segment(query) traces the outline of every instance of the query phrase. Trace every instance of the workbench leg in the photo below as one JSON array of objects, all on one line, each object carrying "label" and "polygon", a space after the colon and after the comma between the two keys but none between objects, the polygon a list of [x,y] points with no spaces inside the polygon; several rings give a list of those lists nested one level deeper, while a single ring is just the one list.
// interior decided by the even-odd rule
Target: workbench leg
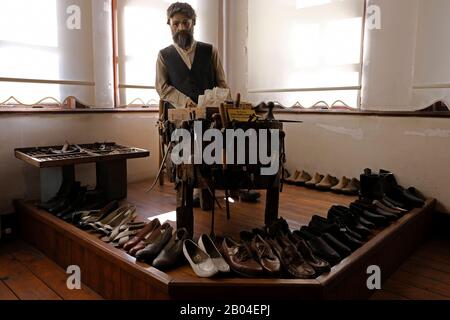
[{"label": "workbench leg", "polygon": [[123,199],[127,197],[127,169],[126,160],[118,160],[112,161],[100,162],[96,163],[96,168],[97,188],[105,192],[107,200],[118,200]]},{"label": "workbench leg", "polygon": [[41,168],[40,173],[40,184],[41,202],[45,202],[53,198],[59,190],[63,182],[68,183],[75,181],[75,169],[73,165],[68,166],[60,167],[45,168]]},{"label": "workbench leg", "polygon": [[213,198],[210,193],[208,189],[201,189],[200,192],[200,206],[203,211],[208,211],[212,210],[213,204]]},{"label": "workbench leg", "polygon": [[279,187],[274,187],[272,188],[268,188],[267,191],[266,198],[265,219],[265,224],[268,225],[272,222],[276,220],[278,218],[279,198],[280,192]]},{"label": "workbench leg", "polygon": [[[186,193],[184,198],[182,194],[183,192],[183,187],[181,183],[177,188],[177,210],[176,208],[177,229],[186,228],[190,237],[193,237],[194,227],[193,203],[193,188],[186,185]],[[181,200],[185,198],[185,204],[184,206]]]}]

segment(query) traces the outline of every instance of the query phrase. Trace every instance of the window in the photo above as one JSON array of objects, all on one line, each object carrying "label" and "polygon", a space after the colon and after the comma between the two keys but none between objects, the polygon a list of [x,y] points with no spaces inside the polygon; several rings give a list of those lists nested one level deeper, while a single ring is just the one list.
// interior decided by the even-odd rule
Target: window
[{"label": "window", "polygon": [[[62,102],[67,96],[74,96],[87,105],[104,106],[112,107],[112,49],[110,49],[112,36],[110,1],[72,0],[2,0],[0,14],[0,102],[34,104],[40,101],[44,104]],[[54,98],[42,101],[46,97]],[[16,99],[9,99],[12,95]]]},{"label": "window", "polygon": [[[166,9],[175,1],[167,0],[118,0],[118,31],[119,79],[120,105],[139,104],[158,104],[159,97],[155,89],[156,62],[159,51],[172,44],[172,38],[167,22]],[[195,39],[213,44],[217,47],[219,36],[219,0],[190,0],[186,2],[191,4],[196,11],[198,16],[195,31]]]},{"label": "window", "polygon": [[347,105],[353,107],[359,106],[359,97],[361,89],[361,73],[362,47],[365,4],[365,0],[249,0],[249,25],[248,56],[249,60],[248,81],[249,95],[254,104],[263,100],[278,100],[281,104],[289,107],[298,104],[307,108],[317,104],[330,106],[337,101],[338,106]]}]

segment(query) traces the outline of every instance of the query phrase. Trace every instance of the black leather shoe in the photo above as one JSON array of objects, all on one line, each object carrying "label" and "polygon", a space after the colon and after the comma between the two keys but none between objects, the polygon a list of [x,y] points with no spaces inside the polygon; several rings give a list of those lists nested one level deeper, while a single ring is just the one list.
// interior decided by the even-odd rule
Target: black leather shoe
[{"label": "black leather shoe", "polygon": [[360,200],[356,200],[355,203],[360,206],[364,208],[366,210],[370,212],[376,213],[376,214],[384,216],[388,221],[392,222],[399,219],[401,215],[397,215],[390,212],[388,212],[376,206],[371,203],[367,203],[366,201]]},{"label": "black leather shoe", "polygon": [[153,261],[170,240],[172,237],[173,228],[167,223],[164,223],[161,227],[154,231],[152,233],[145,248],[141,250],[136,253],[136,259],[144,261],[148,263],[152,263]]},{"label": "black leather shoe", "polygon": [[328,212],[328,219],[330,222],[334,222],[339,224],[343,224],[356,232],[361,235],[364,240],[372,233],[370,229],[361,224],[359,220],[356,216],[352,214],[348,208],[341,206],[332,206]]},{"label": "black leather shoe", "polygon": [[328,262],[332,266],[338,264],[343,258],[321,237],[314,234],[309,231],[307,227],[303,227],[299,230],[294,230],[293,234],[306,241],[312,251],[314,255]]},{"label": "black leather shoe", "polygon": [[352,203],[350,206],[350,210],[356,214],[374,224],[378,227],[385,227],[389,225],[389,221],[386,217],[379,214],[368,211],[367,209],[361,206],[356,203]]},{"label": "black leather shoe", "polygon": [[177,264],[183,256],[183,244],[184,240],[188,239],[189,237],[188,231],[184,228],[178,230],[174,233],[172,237],[153,262],[153,267],[161,270],[165,270],[170,268],[176,266]]},{"label": "black leather shoe", "polygon": [[346,227],[331,223],[323,217],[317,216],[313,216],[309,224],[309,227],[314,230],[321,233],[328,233],[335,237],[338,241],[347,246],[354,251],[361,247],[363,243],[357,238],[354,237],[358,235],[353,233]]}]

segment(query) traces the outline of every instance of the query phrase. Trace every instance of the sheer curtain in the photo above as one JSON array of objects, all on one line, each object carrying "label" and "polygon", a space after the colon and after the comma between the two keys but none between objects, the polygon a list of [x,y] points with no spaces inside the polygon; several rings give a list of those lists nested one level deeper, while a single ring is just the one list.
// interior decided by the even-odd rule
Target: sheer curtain
[{"label": "sheer curtain", "polygon": [[[158,52],[172,43],[172,39],[169,27],[167,23],[167,9],[173,1],[169,0],[118,0],[119,57],[119,75],[120,105],[137,104],[157,104],[160,100],[154,88],[155,83],[156,63]],[[198,17],[194,35],[196,40],[210,43],[218,47],[219,41],[219,0],[187,0],[196,11]]]},{"label": "sheer curtain", "polygon": [[[111,1],[75,0],[1,0],[0,5],[0,104],[12,96],[24,104],[33,104],[42,99],[49,96],[61,102],[68,96],[73,95],[88,105],[106,107],[112,107],[113,88],[112,84],[111,13]],[[8,104],[14,102],[9,99]],[[55,101],[46,100],[50,103]]]},{"label": "sheer curtain", "polygon": [[320,100],[331,106],[337,99],[352,107],[358,107],[360,90],[363,22],[365,4],[363,0],[249,0],[248,68],[248,81],[249,95],[253,102],[276,99],[285,106],[291,106],[298,102],[304,107],[310,107]]}]

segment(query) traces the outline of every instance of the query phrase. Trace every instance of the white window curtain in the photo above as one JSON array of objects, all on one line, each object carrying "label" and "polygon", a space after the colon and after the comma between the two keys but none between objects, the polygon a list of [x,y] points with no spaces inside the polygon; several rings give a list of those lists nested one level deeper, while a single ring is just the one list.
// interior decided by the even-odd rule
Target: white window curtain
[{"label": "white window curtain", "polygon": [[416,110],[424,108],[429,106],[437,101],[444,101],[450,106],[450,40],[449,36],[450,26],[450,19],[447,18],[450,11],[450,1],[446,0],[420,0],[418,12],[419,12],[417,32],[417,38],[415,60],[413,88],[411,102],[412,109]]},{"label": "white window curtain", "polygon": [[[12,96],[18,101],[24,104],[33,104],[46,97],[51,97],[61,102],[68,96],[74,96],[87,105],[102,107],[113,107],[111,28],[111,1],[83,0],[1,0],[0,5],[0,104]],[[54,103],[51,99],[45,103]],[[8,100],[9,104],[16,100]]]},{"label": "white window curtain", "polygon": [[[159,98],[155,88],[156,63],[158,54],[160,50],[172,44],[172,36],[168,25],[166,12],[171,3],[176,2],[169,0],[118,0],[119,60],[119,81],[120,105],[141,104],[149,105],[158,104]],[[210,43],[218,47],[219,40],[219,0],[187,0],[186,2],[192,5],[198,15],[194,36],[196,40]]]},{"label": "white window curtain", "polygon": [[362,42],[365,0],[249,0],[248,71],[248,88],[250,100],[255,103],[264,100],[276,100],[288,107],[297,103],[306,108],[310,107],[321,101],[330,106],[339,99],[338,105],[358,106],[361,76]]}]

